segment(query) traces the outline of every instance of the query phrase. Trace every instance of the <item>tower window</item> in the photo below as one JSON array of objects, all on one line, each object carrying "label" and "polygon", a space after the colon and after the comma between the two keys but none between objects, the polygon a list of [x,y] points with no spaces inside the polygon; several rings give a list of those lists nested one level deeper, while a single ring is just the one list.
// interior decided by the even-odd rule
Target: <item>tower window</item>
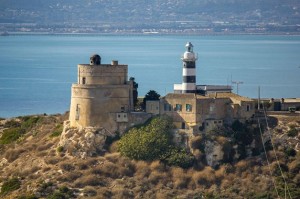
[{"label": "tower window", "polygon": [[86,78],[84,76],[82,79],[82,84],[86,84]]},{"label": "tower window", "polygon": [[75,120],[79,120],[80,116],[80,108],[78,103],[76,106],[76,111]]}]

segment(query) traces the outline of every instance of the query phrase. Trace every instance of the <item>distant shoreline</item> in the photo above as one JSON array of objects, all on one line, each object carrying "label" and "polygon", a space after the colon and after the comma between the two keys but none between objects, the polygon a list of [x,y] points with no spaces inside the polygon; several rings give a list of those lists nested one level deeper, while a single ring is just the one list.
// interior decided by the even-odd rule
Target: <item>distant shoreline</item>
[{"label": "distant shoreline", "polygon": [[141,32],[135,33],[129,32],[119,33],[121,32],[115,33],[116,32],[104,33],[61,33],[41,32],[7,32],[7,34],[1,34],[1,36],[107,36],[153,36],[168,36],[172,35],[177,36],[183,35],[181,36],[235,36],[239,35],[239,36],[243,35],[248,36],[297,36],[295,37],[300,36],[300,33],[231,33],[200,33],[175,33],[147,32]]}]

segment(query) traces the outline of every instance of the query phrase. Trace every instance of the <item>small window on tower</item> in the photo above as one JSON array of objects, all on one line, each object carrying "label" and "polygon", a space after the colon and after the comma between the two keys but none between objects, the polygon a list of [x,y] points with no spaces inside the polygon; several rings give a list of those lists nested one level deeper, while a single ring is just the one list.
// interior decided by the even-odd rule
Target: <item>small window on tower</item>
[{"label": "small window on tower", "polygon": [[125,112],[125,107],[121,107],[121,112]]},{"label": "small window on tower", "polygon": [[75,120],[79,120],[80,116],[80,109],[79,104],[77,104],[76,109],[76,111]]},{"label": "small window on tower", "polygon": [[86,84],[86,78],[84,76],[82,79],[82,84]]}]

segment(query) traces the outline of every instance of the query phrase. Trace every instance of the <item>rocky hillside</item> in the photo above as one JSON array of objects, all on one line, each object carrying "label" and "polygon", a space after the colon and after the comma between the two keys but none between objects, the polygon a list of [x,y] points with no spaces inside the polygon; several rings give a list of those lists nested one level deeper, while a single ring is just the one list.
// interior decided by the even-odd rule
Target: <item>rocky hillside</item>
[{"label": "rocky hillside", "polygon": [[[266,157],[263,152],[255,154],[221,164],[212,168],[201,157],[205,156],[199,149],[195,156],[197,160],[193,167],[185,169],[178,167],[168,166],[158,161],[138,161],[123,157],[117,151],[117,142],[107,142],[105,148],[92,156],[77,157],[69,153],[59,145],[63,122],[68,117],[65,115],[45,115],[41,116],[27,116],[0,121],[0,198],[49,198],[53,199],[64,198],[200,198],[276,198],[278,193],[282,198],[287,193],[292,198],[300,198],[300,153],[298,152],[299,142],[300,116],[281,116],[273,115],[270,123],[272,139],[274,143],[275,151],[269,145],[267,155],[270,166],[268,166]],[[222,137],[214,137],[218,142],[222,144]],[[288,185],[286,190],[284,181]],[[264,138],[268,137],[265,131]]]}]

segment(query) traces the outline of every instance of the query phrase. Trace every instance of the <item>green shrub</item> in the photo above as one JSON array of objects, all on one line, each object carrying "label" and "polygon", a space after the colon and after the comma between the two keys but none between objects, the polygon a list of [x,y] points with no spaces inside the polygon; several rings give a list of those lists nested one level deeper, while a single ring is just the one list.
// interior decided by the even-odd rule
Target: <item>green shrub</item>
[{"label": "green shrub", "polygon": [[9,144],[19,139],[25,132],[25,130],[19,127],[17,127],[15,128],[5,129],[0,139],[0,144]]},{"label": "green shrub", "polygon": [[291,156],[292,157],[296,156],[296,152],[297,153],[293,148],[288,148],[284,151],[287,156]]},{"label": "green shrub", "polygon": [[169,133],[171,126],[171,122],[169,119],[156,117],[151,120],[147,125],[139,128],[133,128],[121,138],[118,144],[118,149],[121,153],[123,155],[133,159],[142,160],[154,160],[159,158],[162,154],[166,152],[170,143],[170,133]]},{"label": "green shrub", "polygon": [[37,199],[39,198],[34,195],[22,195],[17,198],[18,199]]},{"label": "green shrub", "polygon": [[23,116],[25,117],[21,117],[22,122],[21,127],[22,128],[26,130],[29,130],[35,126],[36,124],[42,120],[42,117],[38,116]]},{"label": "green shrub", "polygon": [[63,153],[64,147],[63,146],[59,146],[58,148],[57,146],[57,152],[61,153],[62,151]]},{"label": "green shrub", "polygon": [[14,120],[9,121],[5,126],[10,129],[5,129],[0,140],[0,144],[9,144],[17,140],[24,134],[29,130],[35,126],[42,118],[38,116],[26,116],[22,117],[18,117],[21,121],[21,123],[18,122]]},{"label": "green shrub", "polygon": [[0,195],[5,195],[10,192],[11,192],[20,188],[21,184],[20,180],[17,178],[13,178],[11,179],[10,179],[7,181],[3,183],[1,190]]},{"label": "green shrub", "polygon": [[63,125],[62,124],[58,124],[55,128],[54,130],[50,136],[51,137],[56,137],[60,136],[63,130]]},{"label": "green shrub", "polygon": [[294,137],[298,135],[298,130],[294,128],[293,128],[291,129],[287,132],[288,137],[289,136],[290,137]]},{"label": "green shrub", "polygon": [[162,155],[160,159],[165,163],[168,165],[173,166],[178,166],[184,168],[188,168],[192,166],[195,160],[195,157],[191,154],[189,153],[185,150],[181,148],[170,147],[170,148],[166,153]]},{"label": "green shrub", "polygon": [[174,145],[171,141],[172,139],[170,131],[172,127],[172,122],[169,118],[161,117],[156,117],[147,122],[145,126],[136,127],[132,129],[122,137],[118,143],[118,150],[122,153],[120,154],[133,159],[140,160],[151,161],[156,160],[160,160],[169,165],[179,166],[183,168],[187,168],[193,165],[195,159],[194,156],[186,152],[184,149],[176,147]]}]

